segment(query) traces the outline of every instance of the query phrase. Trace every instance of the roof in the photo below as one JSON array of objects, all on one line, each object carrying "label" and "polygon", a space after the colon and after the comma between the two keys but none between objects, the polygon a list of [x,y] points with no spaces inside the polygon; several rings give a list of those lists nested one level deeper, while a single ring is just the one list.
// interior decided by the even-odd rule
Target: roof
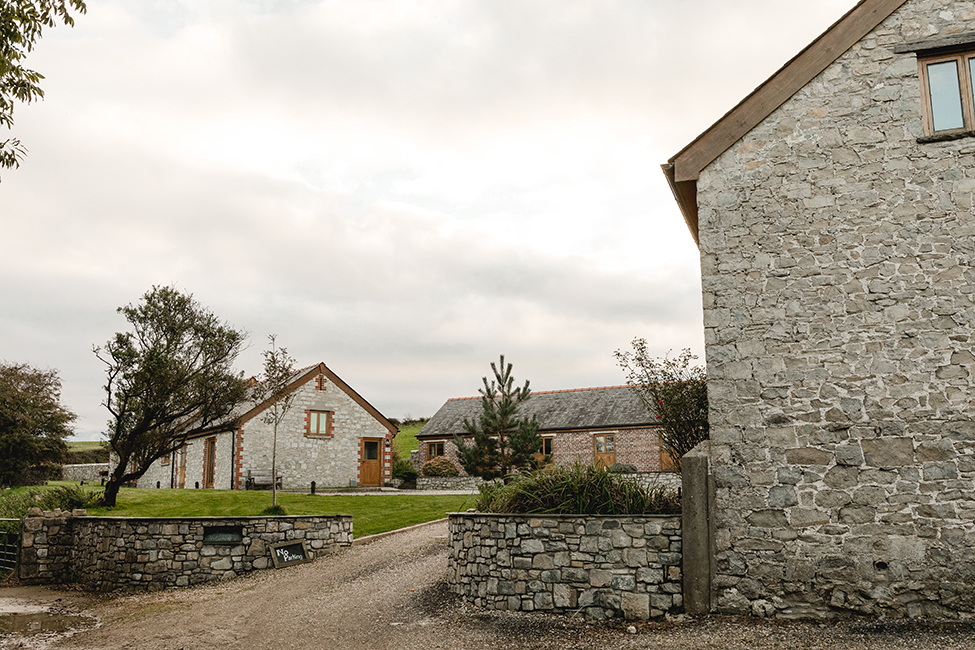
[{"label": "roof", "polygon": [[699,244],[696,182],[701,171],[761,122],[905,3],[907,0],[862,0],[859,3],[713,125],[668,161],[662,168],[695,242]]},{"label": "roof", "polygon": [[[288,390],[293,391],[322,373],[330,382],[338,387],[378,421],[394,435],[398,432],[398,428],[393,424],[373,406],[326,366],[323,362],[297,369],[289,380]],[[260,415],[272,403],[271,398],[258,403],[252,397],[239,405],[232,413],[232,417],[237,418],[237,427],[241,426],[248,421]],[[196,435],[211,433],[219,429],[211,429]]]},{"label": "roof", "polygon": [[[529,417],[533,415],[538,419],[540,432],[588,429],[600,429],[655,425],[656,423],[645,407],[637,392],[629,386],[616,386],[540,392],[532,392],[530,399],[519,406],[519,415]],[[442,437],[465,433],[464,420],[476,418],[482,410],[481,397],[450,398],[434,415],[420,431],[416,437]]]}]

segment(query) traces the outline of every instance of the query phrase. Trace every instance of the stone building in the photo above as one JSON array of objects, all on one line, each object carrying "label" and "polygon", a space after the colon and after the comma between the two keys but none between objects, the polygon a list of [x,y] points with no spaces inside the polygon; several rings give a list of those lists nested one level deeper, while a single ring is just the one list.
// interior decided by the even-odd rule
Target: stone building
[{"label": "stone building", "polygon": [[[379,486],[391,478],[391,440],[398,430],[383,415],[329,369],[323,362],[296,372],[289,388],[298,394],[278,429],[276,467],[281,487],[286,490],[308,490],[313,480],[317,487],[346,487],[350,485]],[[194,436],[172,456],[157,460],[138,482],[138,487],[243,489],[249,487],[270,487],[273,427],[261,420],[270,402],[252,403],[243,405],[237,428],[233,430],[211,430]]]},{"label": "stone building", "polygon": [[973,75],[975,71],[975,2],[942,0],[864,0],[663,167],[700,251],[709,388],[715,560],[713,607],[725,611],[821,616],[847,612],[897,616],[966,616],[975,612],[975,404],[972,399],[975,329],[975,138]]},{"label": "stone building", "polygon": [[[554,463],[568,465],[578,462],[585,464],[599,463],[607,466],[617,463],[634,464],[639,472],[674,471],[667,451],[662,448],[655,421],[644,406],[636,392],[626,386],[609,387],[539,392],[531,392],[531,398],[520,407],[519,416],[536,416],[545,454],[550,454]],[[445,454],[457,463],[457,449],[453,442],[454,434],[467,438],[463,420],[475,420],[482,410],[481,397],[451,398],[439,409],[418,434],[420,467],[431,458]]]}]

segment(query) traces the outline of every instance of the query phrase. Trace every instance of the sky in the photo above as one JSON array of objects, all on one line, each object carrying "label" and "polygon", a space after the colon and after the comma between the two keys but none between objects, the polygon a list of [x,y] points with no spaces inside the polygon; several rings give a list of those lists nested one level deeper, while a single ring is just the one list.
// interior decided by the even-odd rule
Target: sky
[{"label": "sky", "polygon": [[657,356],[688,347],[704,361],[699,256],[659,167],[856,4],[843,0],[90,0],[74,27],[49,28],[24,63],[43,74],[44,101],[16,107],[14,128],[0,138],[18,137],[30,152],[18,170],[0,170],[0,361],[59,371],[64,405],[77,414],[75,438],[97,440],[106,427],[104,367],[91,350],[128,326],[116,308],[136,302],[154,285],[174,285],[250,337],[236,366],[248,376],[257,375],[270,333],[303,366],[322,361],[388,418],[429,417],[449,397],[474,395],[501,353],[536,391],[625,384],[613,352],[644,336]]}]

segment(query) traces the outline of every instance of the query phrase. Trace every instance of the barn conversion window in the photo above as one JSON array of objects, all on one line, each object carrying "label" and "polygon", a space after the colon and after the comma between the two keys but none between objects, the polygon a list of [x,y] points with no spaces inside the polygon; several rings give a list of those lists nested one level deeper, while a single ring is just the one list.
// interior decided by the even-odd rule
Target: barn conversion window
[{"label": "barn conversion window", "polygon": [[921,140],[941,140],[962,137],[975,136],[975,53],[975,32],[906,43],[895,47],[895,53],[913,53],[917,55],[924,132],[926,137]]},{"label": "barn conversion window", "polygon": [[311,436],[332,436],[332,412],[328,411],[318,411],[310,410],[306,412],[306,435]]},{"label": "barn conversion window", "polygon": [[928,59],[919,57],[925,113],[924,117],[926,133],[930,135],[942,132],[965,129],[972,130],[975,126],[975,116],[973,108],[972,73],[975,66],[975,52],[955,55],[936,57]]},{"label": "barn conversion window", "polygon": [[436,442],[432,443],[428,443],[428,459],[434,458],[438,456],[444,456],[445,454],[444,442]]}]

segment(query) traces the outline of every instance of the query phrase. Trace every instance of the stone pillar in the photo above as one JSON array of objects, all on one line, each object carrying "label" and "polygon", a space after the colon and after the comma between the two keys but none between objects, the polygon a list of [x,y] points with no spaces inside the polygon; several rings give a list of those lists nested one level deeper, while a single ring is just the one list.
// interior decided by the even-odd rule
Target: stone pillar
[{"label": "stone pillar", "polygon": [[682,476],[683,583],[683,599],[685,611],[690,614],[706,614],[713,610],[714,542],[714,523],[713,519],[714,485],[709,469],[710,442],[705,440],[681,458]]}]

